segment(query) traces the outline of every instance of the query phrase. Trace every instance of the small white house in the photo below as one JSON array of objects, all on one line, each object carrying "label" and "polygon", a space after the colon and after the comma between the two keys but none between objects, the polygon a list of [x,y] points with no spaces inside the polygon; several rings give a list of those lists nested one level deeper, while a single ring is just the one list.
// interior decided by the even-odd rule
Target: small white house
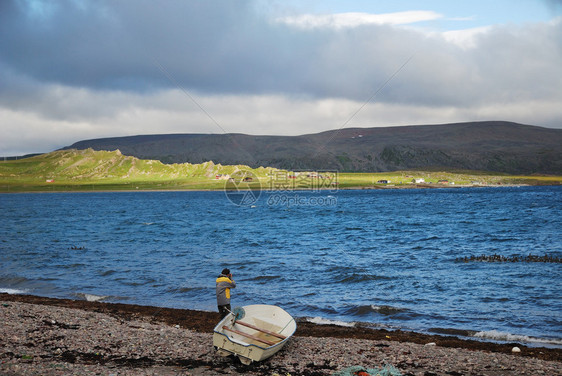
[{"label": "small white house", "polygon": [[417,184],[421,183],[425,183],[425,179],[423,178],[414,178],[412,181],[412,182]]}]

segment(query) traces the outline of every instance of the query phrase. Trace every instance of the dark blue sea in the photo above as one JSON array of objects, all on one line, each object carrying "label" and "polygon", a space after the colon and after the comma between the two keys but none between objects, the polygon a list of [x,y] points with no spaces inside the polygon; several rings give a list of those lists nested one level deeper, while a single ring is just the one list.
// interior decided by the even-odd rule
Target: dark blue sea
[{"label": "dark blue sea", "polygon": [[353,323],[388,328],[562,347],[562,263],[527,262],[461,262],[460,257],[500,255],[509,259],[531,255],[562,257],[562,187],[526,187],[323,191],[315,192],[262,192],[255,200],[235,202],[223,192],[143,192],[0,194],[0,292],[206,310],[216,310],[215,279],[224,266],[230,268],[238,285],[233,292],[233,306],[261,303],[279,305],[295,316],[319,322]]}]

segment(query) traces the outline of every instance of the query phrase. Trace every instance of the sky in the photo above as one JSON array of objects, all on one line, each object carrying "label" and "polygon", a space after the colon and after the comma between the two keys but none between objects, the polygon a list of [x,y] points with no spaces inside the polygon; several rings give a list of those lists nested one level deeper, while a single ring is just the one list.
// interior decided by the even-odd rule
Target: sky
[{"label": "sky", "polygon": [[377,127],[489,120],[502,120],[562,129],[562,0],[379,1],[247,0],[165,0],[156,2],[147,0],[1,0],[0,5],[0,157],[52,151],[84,139],[145,134],[182,133],[242,133],[258,135],[298,135],[351,127]]}]

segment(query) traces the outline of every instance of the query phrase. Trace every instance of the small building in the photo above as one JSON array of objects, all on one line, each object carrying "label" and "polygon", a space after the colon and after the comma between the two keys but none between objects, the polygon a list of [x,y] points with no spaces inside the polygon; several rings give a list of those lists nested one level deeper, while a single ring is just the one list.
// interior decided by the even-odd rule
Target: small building
[{"label": "small building", "polygon": [[449,181],[444,179],[443,180],[439,180],[438,183],[441,184],[449,184]]},{"label": "small building", "polygon": [[379,184],[387,184],[391,182],[389,180],[385,180],[383,179],[376,182]]},{"label": "small building", "polygon": [[424,183],[425,183],[425,179],[423,178],[414,178],[412,181],[412,182],[417,184]]},{"label": "small building", "polygon": [[46,183],[54,183],[55,180],[53,179],[46,179]]}]

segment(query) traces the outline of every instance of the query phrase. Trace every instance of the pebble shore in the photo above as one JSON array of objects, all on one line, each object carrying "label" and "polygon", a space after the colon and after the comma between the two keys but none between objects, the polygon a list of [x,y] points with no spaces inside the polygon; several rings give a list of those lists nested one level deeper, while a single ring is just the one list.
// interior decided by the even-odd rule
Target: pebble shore
[{"label": "pebble shore", "polygon": [[219,357],[212,347],[212,332],[201,332],[142,316],[134,317],[96,311],[0,299],[0,375],[258,375],[329,375],[347,367],[359,365],[370,369],[392,364],[404,375],[442,376],[478,375],[489,376],[512,375],[562,375],[562,362],[523,356],[519,353],[510,354],[443,347],[430,343],[424,344],[366,339],[294,336],[281,351],[266,361],[245,366],[233,357]]}]

